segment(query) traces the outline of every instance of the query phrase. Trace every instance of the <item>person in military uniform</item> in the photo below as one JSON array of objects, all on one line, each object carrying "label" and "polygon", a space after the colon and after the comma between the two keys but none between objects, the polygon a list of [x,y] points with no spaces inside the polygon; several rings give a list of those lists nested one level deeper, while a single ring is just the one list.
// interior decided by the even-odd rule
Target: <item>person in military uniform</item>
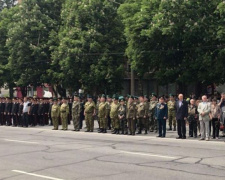
[{"label": "person in military uniform", "polygon": [[107,122],[108,108],[108,106],[107,108],[108,104],[109,103],[106,103],[105,99],[105,95],[103,94],[100,99],[100,103],[98,107],[98,115],[100,126],[99,134],[100,133],[107,133],[107,124],[108,126]]},{"label": "person in military uniform", "polygon": [[145,119],[144,117],[145,121],[146,125],[145,123],[146,130],[145,128],[145,133],[146,135],[149,129],[149,112],[148,114],[149,110],[149,99],[147,95],[144,95],[144,100],[145,108],[147,109],[147,113]]},{"label": "person in military uniform", "polygon": [[156,121],[154,114],[155,116],[155,108],[157,104],[158,103],[156,94],[152,93],[152,97],[149,105],[149,126],[150,132],[153,132],[155,130],[156,133],[158,128],[157,125],[157,119]]},{"label": "person in military uniform", "polygon": [[137,108],[137,112],[136,117],[139,123],[139,130],[137,134],[142,134],[142,130],[145,129],[145,134],[147,134],[147,129],[146,124],[145,120],[146,122],[146,118],[147,116],[148,110],[145,103],[144,104],[144,100],[143,96],[140,96],[139,99],[139,104],[136,105]]},{"label": "person in military uniform", "polygon": [[193,135],[196,139],[197,137],[197,112],[198,114],[197,110],[197,106],[195,105],[195,101],[196,100],[192,99],[191,98],[190,103],[188,106],[188,116],[187,120],[188,118],[189,128],[189,137],[193,137]]},{"label": "person in military uniform", "polygon": [[101,97],[99,94],[96,105],[96,118],[98,123],[99,129],[100,131],[100,122],[98,116],[98,111]]},{"label": "person in military uniform", "polygon": [[169,127],[170,132],[172,129],[172,124],[173,126],[173,131],[176,131],[176,118],[175,103],[176,103],[175,100],[174,95],[170,94],[170,99],[167,104],[168,106],[168,111]]},{"label": "person in military uniform", "polygon": [[130,96],[128,100],[127,106],[127,110],[126,114],[128,122],[129,134],[129,135],[133,135],[133,136],[135,135],[136,121],[136,106],[134,102],[134,97],[132,96]]},{"label": "person in military uniform", "polygon": [[110,115],[111,121],[112,122],[114,131],[113,130],[112,134],[119,134],[120,132],[119,133],[120,129],[120,124],[118,116],[118,111],[120,103],[119,105],[118,101],[118,97],[119,96],[115,95],[113,97],[113,103],[111,105]]},{"label": "person in military uniform", "polygon": [[94,119],[96,106],[92,98],[92,96],[88,95],[87,97],[88,101],[85,104],[84,109],[85,107],[84,112],[85,119],[87,130],[84,132],[93,132],[94,128]]},{"label": "person in military uniform", "polygon": [[81,108],[80,99],[78,95],[76,93],[74,96],[74,100],[72,106],[72,118],[74,127],[74,131],[80,131],[80,116]]},{"label": "person in military uniform", "polygon": [[54,128],[51,130],[58,130],[59,122],[60,111],[60,107],[57,102],[57,98],[54,98],[53,101],[53,103],[51,107],[51,115],[53,126]]},{"label": "person in military uniform", "polygon": [[158,122],[159,134],[157,137],[165,137],[166,135],[166,121],[168,118],[168,108],[166,102],[165,104],[165,100],[163,96],[159,98],[159,103],[157,103],[155,110],[155,118]]},{"label": "person in military uniform", "polygon": [[22,126],[23,122],[22,124],[23,119],[22,121],[23,116],[22,118],[23,112],[23,99],[19,99],[19,103],[18,114],[17,113],[18,117],[18,126],[21,127],[22,127]]},{"label": "person in military uniform", "polygon": [[62,101],[63,102],[60,108],[60,113],[62,124],[62,130],[67,130],[68,128],[68,120],[67,118],[69,114],[69,106],[66,99],[64,97]]},{"label": "person in military uniform", "polygon": [[107,95],[107,105],[108,103],[107,109],[108,111],[107,115],[108,129],[114,131],[114,124],[112,124],[110,116],[110,112],[112,101],[112,97],[109,95]]},{"label": "person in military uniform", "polygon": [[118,116],[120,123],[121,134],[125,134],[124,135],[128,134],[127,120],[126,117],[126,109],[125,100],[123,96],[120,96],[119,99],[120,104],[118,110]]}]

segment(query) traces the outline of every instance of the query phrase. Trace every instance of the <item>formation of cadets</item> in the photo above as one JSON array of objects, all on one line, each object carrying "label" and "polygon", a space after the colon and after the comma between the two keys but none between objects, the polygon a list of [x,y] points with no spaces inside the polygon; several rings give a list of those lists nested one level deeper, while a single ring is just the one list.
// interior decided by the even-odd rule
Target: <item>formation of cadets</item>
[{"label": "formation of cadets", "polygon": [[[53,130],[59,130],[59,125],[63,125],[61,130],[68,130],[68,126],[72,119],[74,128],[73,131],[80,131],[83,126],[83,120],[85,120],[86,126],[86,132],[94,132],[94,120],[97,120],[98,124],[98,133],[106,133],[110,130],[112,134],[134,135],[139,134],[158,133],[158,137],[166,137],[166,131],[177,131],[178,136],[177,139],[186,139],[186,125],[189,124],[189,137],[195,137],[200,136],[200,140],[209,140],[210,138],[219,139],[219,133],[221,129],[223,137],[225,132],[224,126],[225,114],[225,93],[221,93],[221,99],[207,99],[207,96],[202,96],[201,100],[197,100],[193,97],[185,99],[181,93],[176,97],[172,94],[168,97],[162,96],[158,97],[153,92],[150,99],[146,96],[135,96],[129,95],[126,97],[116,95],[110,96],[102,94],[94,101],[92,95],[87,95],[86,101],[76,93],[73,98],[65,98],[61,99],[53,98],[49,99],[45,98],[28,98],[26,97],[22,99],[14,98],[1,98],[0,107],[0,125],[24,127],[35,126],[53,125]],[[166,129],[167,123],[168,119],[168,129]]]}]

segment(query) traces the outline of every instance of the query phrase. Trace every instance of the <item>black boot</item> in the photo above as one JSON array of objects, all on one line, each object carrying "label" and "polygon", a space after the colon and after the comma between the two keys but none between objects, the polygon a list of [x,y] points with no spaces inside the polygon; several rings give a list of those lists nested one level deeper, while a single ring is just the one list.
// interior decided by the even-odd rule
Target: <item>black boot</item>
[{"label": "black boot", "polygon": [[138,133],[135,134],[142,134],[142,131],[140,130],[139,129]]},{"label": "black boot", "polygon": [[121,133],[120,132],[118,128],[116,133],[117,135]]},{"label": "black boot", "polygon": [[111,133],[113,134],[116,134],[117,133],[117,129],[113,129],[115,130]]},{"label": "black boot", "polygon": [[176,127],[175,125],[173,131],[176,131]]},{"label": "black boot", "polygon": [[145,130],[145,134],[148,134],[147,130]]},{"label": "black boot", "polygon": [[105,129],[103,129],[103,133],[107,133],[107,130]]},{"label": "black boot", "polygon": [[98,133],[102,133],[103,131],[103,129],[101,127],[98,132]]},{"label": "black boot", "polygon": [[172,131],[172,126],[170,126],[169,129],[169,131]]}]

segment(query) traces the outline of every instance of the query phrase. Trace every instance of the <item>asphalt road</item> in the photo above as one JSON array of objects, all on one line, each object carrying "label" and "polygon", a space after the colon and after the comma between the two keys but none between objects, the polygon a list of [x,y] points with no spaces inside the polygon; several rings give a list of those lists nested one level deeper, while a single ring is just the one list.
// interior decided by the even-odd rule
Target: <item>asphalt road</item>
[{"label": "asphalt road", "polygon": [[0,127],[0,180],[40,180],[44,179],[59,180],[76,180],[81,179],[100,180],[104,179],[111,180],[159,180],[164,179],[179,180],[196,180],[217,180],[225,178],[225,144],[223,140],[217,141],[201,141],[194,139],[178,140],[174,138],[176,134],[172,132],[167,136],[171,138],[156,138],[155,134],[135,136],[131,136],[106,134],[90,133],[67,131],[52,131],[50,126],[30,128],[17,128],[5,127]]}]

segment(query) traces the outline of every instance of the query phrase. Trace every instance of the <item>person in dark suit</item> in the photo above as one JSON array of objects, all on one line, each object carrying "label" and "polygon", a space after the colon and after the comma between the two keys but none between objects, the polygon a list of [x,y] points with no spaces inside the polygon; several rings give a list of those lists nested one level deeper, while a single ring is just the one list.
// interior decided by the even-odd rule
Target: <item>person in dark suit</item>
[{"label": "person in dark suit", "polygon": [[5,99],[3,98],[1,98],[0,107],[0,125],[5,125],[5,118],[4,114],[5,104]]},{"label": "person in dark suit", "polygon": [[38,112],[37,110],[38,114],[39,124],[40,126],[44,126],[44,106],[43,99],[40,99],[40,102],[38,106]]},{"label": "person in dark suit", "polygon": [[17,126],[18,124],[18,119],[17,121],[18,116],[17,118],[18,109],[18,105],[16,97],[15,99],[14,97],[12,105],[12,109],[11,113],[13,122],[13,126]]},{"label": "person in dark suit", "polygon": [[186,139],[186,122],[188,115],[188,105],[186,101],[184,101],[183,96],[183,94],[179,94],[178,99],[178,101],[176,103],[176,116],[178,131],[178,135],[177,139]]},{"label": "person in dark suit", "polygon": [[11,126],[12,125],[11,118],[12,104],[11,100],[8,96],[8,98],[6,98],[6,100],[4,112],[6,119],[6,124],[7,126]]}]

